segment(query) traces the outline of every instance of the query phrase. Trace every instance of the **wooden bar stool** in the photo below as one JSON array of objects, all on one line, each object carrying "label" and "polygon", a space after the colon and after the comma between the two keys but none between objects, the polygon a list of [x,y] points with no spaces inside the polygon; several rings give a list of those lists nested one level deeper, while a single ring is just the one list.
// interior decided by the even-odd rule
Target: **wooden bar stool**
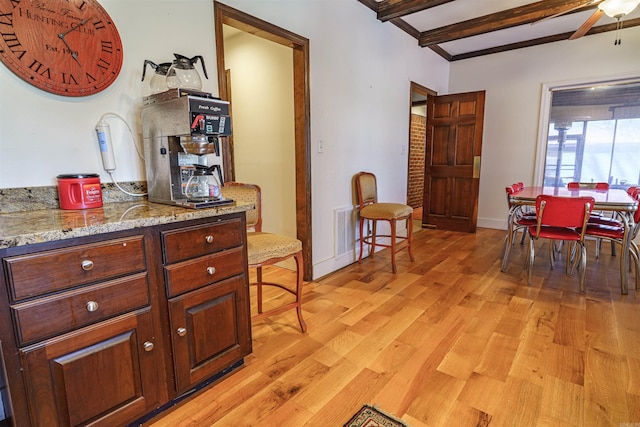
[{"label": "wooden bar stool", "polygon": [[[383,247],[390,248],[391,254],[392,271],[395,275],[397,271],[395,259],[395,253],[405,248],[398,248],[396,240],[405,241],[410,259],[415,261],[411,250],[413,223],[413,208],[405,204],[393,203],[378,203],[377,186],[375,175],[369,172],[359,172],[355,178],[359,210],[360,251],[358,260],[360,264],[363,254],[363,243],[370,245],[370,256],[374,255],[375,247]],[[376,235],[377,221],[387,221],[390,225],[390,235]],[[407,229],[407,236],[398,236],[396,231],[398,221],[406,221]],[[368,221],[372,221],[371,234],[364,236],[364,224]],[[380,243],[376,238],[390,238],[390,244]]]},{"label": "wooden bar stool", "polygon": [[[252,184],[245,184],[228,181],[222,189],[223,196],[238,201],[251,203],[255,206],[255,210],[251,210],[246,213],[247,221],[247,238],[248,268],[256,268],[256,281],[249,284],[257,288],[257,308],[258,314],[254,315],[251,319],[259,319],[295,308],[302,332],[305,332],[307,327],[302,315],[301,303],[303,279],[303,265],[302,242],[296,238],[274,233],[262,232],[261,203],[261,191],[259,186]],[[295,259],[297,272],[295,290],[280,283],[267,282],[263,280],[262,267],[275,264],[291,258]],[[294,296],[295,300],[267,311],[263,311],[263,286],[272,286],[281,289]]]}]

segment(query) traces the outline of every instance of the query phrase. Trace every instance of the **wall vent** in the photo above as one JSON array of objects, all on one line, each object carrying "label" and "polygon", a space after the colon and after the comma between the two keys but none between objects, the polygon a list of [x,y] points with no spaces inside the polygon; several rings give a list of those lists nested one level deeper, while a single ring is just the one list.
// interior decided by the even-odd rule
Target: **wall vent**
[{"label": "wall vent", "polygon": [[356,211],[352,205],[345,207],[334,209],[334,227],[335,241],[334,258],[339,258],[343,256],[351,254],[355,252],[355,244],[357,240]]}]

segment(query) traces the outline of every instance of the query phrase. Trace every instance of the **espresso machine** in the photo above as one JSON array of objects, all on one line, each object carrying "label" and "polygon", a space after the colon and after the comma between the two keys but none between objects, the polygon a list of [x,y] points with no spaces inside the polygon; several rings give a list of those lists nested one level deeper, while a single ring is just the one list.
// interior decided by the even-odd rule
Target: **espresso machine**
[{"label": "espresso machine", "polygon": [[149,201],[197,209],[233,203],[233,200],[222,197],[220,187],[224,185],[222,169],[221,145],[218,137],[231,135],[231,123],[229,115],[229,102],[218,99],[207,93],[183,89],[172,89],[144,97],[141,113],[141,120],[144,145],[146,174]]}]

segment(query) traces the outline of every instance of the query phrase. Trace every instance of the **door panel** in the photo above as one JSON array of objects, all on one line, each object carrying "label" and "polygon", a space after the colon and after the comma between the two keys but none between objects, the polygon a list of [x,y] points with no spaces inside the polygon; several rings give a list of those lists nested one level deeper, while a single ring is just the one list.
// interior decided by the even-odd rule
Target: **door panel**
[{"label": "door panel", "polygon": [[478,92],[427,97],[427,148],[425,154],[425,172],[423,212],[423,225],[455,231],[476,232],[479,179],[479,160],[481,155],[485,91]]}]

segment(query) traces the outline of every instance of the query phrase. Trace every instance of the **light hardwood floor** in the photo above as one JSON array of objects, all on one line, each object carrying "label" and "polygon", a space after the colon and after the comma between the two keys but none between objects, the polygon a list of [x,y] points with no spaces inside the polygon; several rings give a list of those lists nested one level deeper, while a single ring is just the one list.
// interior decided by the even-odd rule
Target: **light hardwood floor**
[{"label": "light hardwood floor", "polygon": [[[604,246],[597,261],[590,241],[585,294],[579,294],[579,277],[565,277],[562,257],[551,271],[545,246],[539,241],[532,288],[527,286],[524,270],[524,247],[515,243],[508,272],[499,272],[504,231],[479,229],[475,235],[425,229],[414,234],[414,264],[403,251],[398,257],[398,275],[390,274],[389,254],[384,251],[315,282],[305,284],[303,308],[309,332],[301,334],[293,311],[253,324],[253,353],[245,359],[245,366],[171,411],[151,420],[149,426],[341,426],[364,404],[373,404],[414,426],[597,426],[640,427],[640,292],[631,288],[627,297],[620,294],[617,258],[611,257],[609,246]],[[268,273],[293,283],[293,273],[271,268]],[[277,300],[284,296],[271,294]]]}]

